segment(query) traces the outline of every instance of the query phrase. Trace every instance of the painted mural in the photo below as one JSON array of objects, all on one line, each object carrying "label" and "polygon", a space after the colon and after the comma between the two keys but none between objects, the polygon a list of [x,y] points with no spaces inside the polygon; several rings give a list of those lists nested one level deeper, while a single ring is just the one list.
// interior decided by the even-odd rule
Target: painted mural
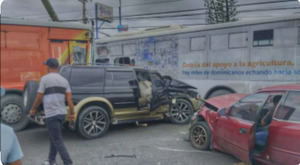
[{"label": "painted mural", "polygon": [[102,45],[97,47],[97,55],[96,60],[98,59],[109,58],[110,63],[112,64],[115,58],[120,57],[125,57],[123,56],[129,57],[133,60],[136,66],[140,66],[149,69],[153,69],[158,71],[163,74],[167,74],[176,77],[179,73],[178,66],[179,68],[178,41],[176,38],[161,38],[149,37],[149,38],[126,42],[126,44],[116,43],[106,45]]}]

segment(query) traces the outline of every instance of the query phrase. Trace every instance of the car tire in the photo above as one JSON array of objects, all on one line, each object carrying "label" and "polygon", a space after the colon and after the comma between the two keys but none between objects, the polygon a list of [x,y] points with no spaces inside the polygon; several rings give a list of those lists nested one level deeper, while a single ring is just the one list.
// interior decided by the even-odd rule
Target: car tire
[{"label": "car tire", "polygon": [[210,148],[211,138],[211,132],[207,123],[203,121],[202,122],[198,122],[192,125],[190,129],[189,136],[189,138],[193,147],[200,150],[207,150]]},{"label": "car tire", "polygon": [[1,113],[1,121],[8,125],[10,125],[15,131],[19,131],[23,129],[28,125],[29,121],[27,117],[27,114],[24,109],[23,102],[23,97],[19,95],[15,94],[8,94],[2,98],[1,101],[1,108],[2,106]]},{"label": "car tire", "polygon": [[87,139],[92,139],[97,138],[102,136],[106,133],[109,128],[110,122],[110,118],[106,110],[103,108],[99,106],[89,106],[85,108],[84,108],[80,114],[79,113],[78,124],[78,131],[81,136]]},{"label": "car tire", "polygon": [[184,99],[177,99],[175,105],[171,105],[170,108],[170,120],[172,123],[179,124],[185,124],[189,122],[190,122],[192,116],[194,111],[192,104],[188,101]]},{"label": "car tire", "polygon": [[37,95],[38,87],[39,87],[39,83],[35,81],[27,81],[25,85],[24,91],[23,94],[23,101],[25,112],[28,114],[33,105],[34,102]]}]

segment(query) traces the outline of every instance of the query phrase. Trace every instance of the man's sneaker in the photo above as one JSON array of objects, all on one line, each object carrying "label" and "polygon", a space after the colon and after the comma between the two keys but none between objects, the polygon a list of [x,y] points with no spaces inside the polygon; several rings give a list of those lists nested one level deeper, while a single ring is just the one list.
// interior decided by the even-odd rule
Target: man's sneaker
[{"label": "man's sneaker", "polygon": [[50,164],[49,160],[45,160],[43,164],[41,165],[57,165],[56,162],[55,162],[51,164]]}]

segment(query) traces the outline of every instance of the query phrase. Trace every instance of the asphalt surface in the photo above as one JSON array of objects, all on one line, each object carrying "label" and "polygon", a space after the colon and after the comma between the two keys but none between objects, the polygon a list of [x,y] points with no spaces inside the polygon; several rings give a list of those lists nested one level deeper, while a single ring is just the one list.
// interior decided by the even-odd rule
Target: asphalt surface
[{"label": "asphalt surface", "polygon": [[[175,125],[164,121],[148,123],[147,127],[131,124],[115,126],[111,127],[107,134],[100,138],[92,140],[86,140],[82,138],[75,132],[65,129],[63,134],[65,143],[75,164],[73,165],[231,165],[239,161],[232,156],[216,151],[200,151],[193,148],[187,140],[188,125]],[[23,165],[41,165],[43,161],[47,159],[49,145],[47,129],[45,128],[32,125],[23,131],[17,133],[21,145],[25,156],[23,160]],[[57,159],[58,165],[63,165],[63,164],[58,154]]]}]

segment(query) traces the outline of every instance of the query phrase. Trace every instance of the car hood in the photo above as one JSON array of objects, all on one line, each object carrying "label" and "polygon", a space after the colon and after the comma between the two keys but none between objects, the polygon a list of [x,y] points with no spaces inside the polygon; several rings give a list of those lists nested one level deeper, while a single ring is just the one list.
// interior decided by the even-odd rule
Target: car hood
[{"label": "car hood", "polygon": [[193,89],[197,89],[197,88],[188,84],[184,82],[179,80],[173,79],[171,84],[170,85],[171,87],[176,88],[186,88]]},{"label": "car hood", "polygon": [[246,96],[246,94],[227,94],[229,95],[225,95],[214,97],[206,100],[202,100],[205,102],[209,104],[214,106],[219,109],[222,108],[229,107],[242,98]]}]

